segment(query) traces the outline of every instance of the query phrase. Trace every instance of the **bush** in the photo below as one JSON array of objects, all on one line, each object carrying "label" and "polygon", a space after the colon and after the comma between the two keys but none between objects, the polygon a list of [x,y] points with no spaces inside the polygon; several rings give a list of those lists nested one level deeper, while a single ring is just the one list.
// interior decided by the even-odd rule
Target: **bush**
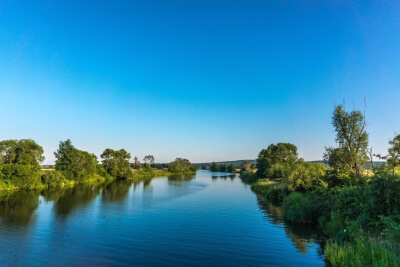
[{"label": "bush", "polygon": [[4,164],[3,169],[4,179],[5,183],[21,188],[32,188],[41,186],[40,171],[37,166],[20,164]]},{"label": "bush", "polygon": [[307,223],[312,223],[314,222],[312,214],[312,208],[310,199],[309,199],[302,194],[297,192],[292,192],[285,198],[283,202],[284,218],[290,222]]},{"label": "bush", "polygon": [[322,187],[326,188],[328,185],[324,180],[325,173],[326,167],[322,164],[318,164],[314,163],[304,162],[304,160],[299,160],[294,166],[290,174],[285,177],[284,180],[288,187],[289,191],[299,191],[304,192],[312,190],[318,187]]},{"label": "bush", "polygon": [[69,183],[67,179],[65,178],[61,172],[57,171],[45,171],[41,178],[42,183],[48,186],[49,187],[62,187],[68,184]]},{"label": "bush", "polygon": [[265,198],[272,200],[283,201],[284,198],[287,194],[287,189],[284,184],[273,181],[271,181],[268,179],[261,179],[256,182],[256,183],[252,184],[251,188],[254,192],[262,194]]}]

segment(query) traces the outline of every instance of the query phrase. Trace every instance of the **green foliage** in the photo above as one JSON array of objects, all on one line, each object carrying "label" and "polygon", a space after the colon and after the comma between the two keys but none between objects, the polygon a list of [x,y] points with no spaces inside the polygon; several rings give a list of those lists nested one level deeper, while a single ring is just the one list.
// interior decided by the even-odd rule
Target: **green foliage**
[{"label": "green foliage", "polygon": [[259,154],[256,160],[257,174],[260,177],[266,177],[272,179],[281,178],[286,176],[290,170],[292,165],[296,162],[297,158],[297,148],[295,145],[288,143],[279,143],[276,145],[272,144],[266,149],[262,149]]},{"label": "green foliage", "polygon": [[141,166],[140,162],[136,156],[134,158],[133,168],[136,169],[140,169],[141,167]]},{"label": "green foliage", "polygon": [[333,241],[328,242],[325,248],[325,253],[326,257],[333,266],[400,266],[400,257],[388,242],[381,240],[377,240],[363,237],[365,238],[358,238],[351,242],[340,244]]},{"label": "green foliage", "polygon": [[4,179],[3,177],[5,183],[16,187],[23,188],[29,188],[40,187],[41,185],[40,173],[40,169],[38,170],[37,166],[28,165],[20,164],[16,164],[10,163],[12,164],[4,164],[3,169]]},{"label": "green foliage", "polygon": [[356,179],[360,178],[366,166],[368,159],[368,135],[365,130],[366,120],[365,122],[365,117],[360,111],[356,110],[349,112],[345,111],[344,105],[339,105],[335,107],[333,114],[332,123],[336,132],[336,138],[335,140],[338,144],[338,148],[327,148],[324,157],[325,161],[334,169],[340,172],[344,171],[349,171]]},{"label": "green foliage", "polygon": [[99,176],[104,177],[106,181],[109,181],[115,179],[115,178],[110,175],[105,169],[103,165],[99,164],[97,164],[96,168],[96,172]]},{"label": "green foliage", "polygon": [[0,168],[1,170],[0,178],[2,181],[3,187],[8,188],[18,187],[21,188],[41,187],[40,174],[41,169],[40,164],[44,159],[43,152],[43,148],[30,139],[22,139],[20,140],[6,140],[0,142],[0,154],[1,164]]},{"label": "green foliage", "polygon": [[147,172],[152,172],[152,168],[150,164],[146,162],[143,167],[144,167],[144,171]]},{"label": "green foliage", "polygon": [[43,152],[43,148],[30,139],[23,139],[19,140],[5,140],[0,142],[0,157],[1,161],[5,164],[10,164],[12,163],[17,164],[30,165],[39,167],[41,162],[44,160]]},{"label": "green foliage", "polygon": [[45,171],[41,177],[41,182],[49,187],[62,187],[70,183],[69,182],[66,178],[65,178],[61,172],[57,171]]},{"label": "green foliage", "polygon": [[93,154],[87,153],[89,152],[79,150],[74,147],[69,139],[63,142],[60,142],[59,149],[54,154],[56,158],[55,165],[55,169],[59,171],[69,180],[75,180],[81,182],[83,182],[94,176],[96,172],[97,161],[97,157]]},{"label": "green foliage", "polygon": [[102,164],[104,168],[107,172],[109,174],[113,177],[117,179],[126,179],[132,177],[132,172],[129,161],[131,157],[129,153],[124,149],[116,150],[110,149],[106,149],[101,155],[102,160]]},{"label": "green foliage", "polygon": [[240,172],[240,176],[239,176],[242,180],[243,181],[246,183],[252,183],[256,181],[257,181],[258,178],[255,172],[251,170],[247,170],[249,171],[242,171]]},{"label": "green foliage", "polygon": [[220,165],[218,163],[214,162],[213,161],[210,167],[210,170],[216,172],[220,170]]},{"label": "green foliage", "polygon": [[194,165],[193,166],[189,160],[181,158],[176,158],[174,162],[169,163],[168,167],[168,171],[172,173],[192,173],[196,172],[197,168]]},{"label": "green foliage", "polygon": [[313,222],[311,201],[300,193],[296,192],[292,192],[285,198],[283,202],[284,214],[284,218],[290,222],[305,223],[311,223]]},{"label": "green foliage", "polygon": [[[386,174],[377,175],[371,179],[369,188],[368,189],[368,198],[370,202],[370,211],[372,219],[377,220],[381,216],[400,216],[400,176],[396,175]],[[380,225],[375,225],[376,227]]]},{"label": "green foliage", "polygon": [[149,155],[145,156],[143,160],[145,163],[152,164],[154,163],[154,156],[152,155]]},{"label": "green foliage", "polygon": [[232,164],[230,164],[227,169],[228,172],[235,172],[236,170],[236,165]]},{"label": "green foliage", "polygon": [[290,191],[303,191],[301,192],[309,191],[321,186],[326,188],[327,184],[324,180],[325,173],[326,167],[322,164],[318,164],[306,162],[301,159],[295,163],[293,168],[289,175],[285,177],[284,181],[287,185]]},{"label": "green foliage", "polygon": [[284,184],[269,180],[270,179],[259,179],[259,180],[251,185],[251,189],[255,192],[261,194],[268,199],[278,201],[283,201],[283,200],[287,194],[287,190]]},{"label": "green foliage", "polygon": [[[395,173],[396,167],[400,166],[400,133],[393,138],[394,139],[389,141],[389,145],[391,145],[391,146],[388,150],[388,155],[384,156],[378,155],[374,155],[382,159],[386,159],[388,164],[384,164],[390,169],[393,174]],[[384,169],[381,169],[380,172],[384,171]]]},{"label": "green foliage", "polygon": [[[240,165],[240,168],[242,172],[249,171],[252,169],[252,163],[250,161],[246,160]],[[254,164],[253,165],[254,167]]]}]

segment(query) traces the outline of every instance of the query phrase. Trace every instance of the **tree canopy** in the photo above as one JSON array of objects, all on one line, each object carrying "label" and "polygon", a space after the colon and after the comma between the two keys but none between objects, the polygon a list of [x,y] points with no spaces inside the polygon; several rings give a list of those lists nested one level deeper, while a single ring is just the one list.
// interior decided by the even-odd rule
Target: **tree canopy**
[{"label": "tree canopy", "polygon": [[188,159],[180,158],[176,158],[175,161],[172,162],[168,164],[168,171],[174,173],[191,173],[196,171],[197,169]]},{"label": "tree canopy", "polygon": [[104,150],[100,157],[103,159],[102,164],[106,171],[113,177],[117,179],[126,179],[132,177],[132,172],[129,161],[131,157],[129,153],[124,149],[117,150],[109,149],[109,148]]},{"label": "tree canopy", "polygon": [[83,181],[96,173],[97,157],[96,155],[75,148],[71,143],[70,138],[64,142],[60,141],[59,148],[54,154],[56,158],[55,165],[55,169],[61,172],[68,180],[72,180]]},{"label": "tree canopy", "polygon": [[267,149],[262,149],[259,154],[256,160],[257,174],[258,177],[267,177],[272,179],[284,177],[285,173],[289,170],[290,166],[294,164],[298,157],[297,152],[297,148],[294,144],[287,143],[270,144]]},{"label": "tree canopy", "polygon": [[365,129],[366,125],[365,115],[358,110],[354,110],[350,112],[346,112],[344,105],[339,105],[335,107],[332,118],[332,123],[334,127],[336,134],[335,140],[339,147],[336,148],[327,147],[324,156],[324,160],[335,170],[341,172],[348,172],[352,175],[359,178],[364,170],[369,158],[368,155],[368,135]]}]

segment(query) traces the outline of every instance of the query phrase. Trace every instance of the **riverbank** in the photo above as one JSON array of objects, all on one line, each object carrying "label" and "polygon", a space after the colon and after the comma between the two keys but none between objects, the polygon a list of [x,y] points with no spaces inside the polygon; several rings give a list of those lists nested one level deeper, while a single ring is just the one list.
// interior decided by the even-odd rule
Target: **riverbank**
[{"label": "riverbank", "polygon": [[[323,237],[327,240],[324,252],[327,260],[334,266],[400,266],[400,226],[397,222],[399,218],[397,209],[400,205],[400,176],[385,174],[367,178],[364,184],[360,185],[325,188],[321,187],[307,192],[291,192],[284,182],[265,179],[258,180],[251,185],[252,190],[265,198],[281,203],[285,221],[314,225],[321,230]],[[249,179],[249,175],[244,175],[245,179]]]}]

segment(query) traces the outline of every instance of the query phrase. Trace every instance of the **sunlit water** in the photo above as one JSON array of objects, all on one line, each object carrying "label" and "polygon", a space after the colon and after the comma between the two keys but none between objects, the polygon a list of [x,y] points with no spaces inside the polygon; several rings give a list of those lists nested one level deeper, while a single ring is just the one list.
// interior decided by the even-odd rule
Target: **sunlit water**
[{"label": "sunlit water", "polygon": [[196,175],[186,176],[156,178],[146,182],[123,181],[107,185],[87,186],[79,186],[68,189],[46,190],[40,192],[32,191],[21,191],[11,194],[0,191],[0,266],[201,266],[324,266],[324,259],[313,228],[305,225],[290,225],[282,223],[281,209],[258,197],[236,175],[198,171]]}]

